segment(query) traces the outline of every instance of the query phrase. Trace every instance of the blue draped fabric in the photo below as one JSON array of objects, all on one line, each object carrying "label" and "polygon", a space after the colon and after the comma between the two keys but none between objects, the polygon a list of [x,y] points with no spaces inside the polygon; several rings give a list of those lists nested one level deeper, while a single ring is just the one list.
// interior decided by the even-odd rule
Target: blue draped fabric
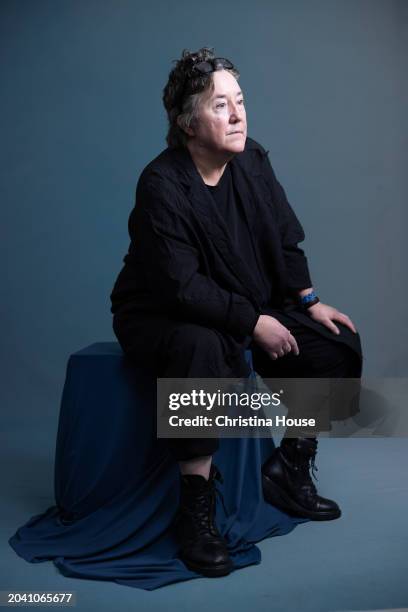
[{"label": "blue draped fabric", "polygon": [[[187,569],[177,555],[177,544],[171,526],[178,505],[179,489],[179,468],[168,451],[166,440],[156,438],[155,412],[156,408],[156,380],[149,372],[137,367],[126,358],[117,343],[95,343],[72,355],[69,360],[61,405],[55,461],[55,504],[41,514],[33,517],[10,538],[9,542],[18,555],[30,562],[35,563],[51,560],[64,576],[101,580],[108,580],[129,586],[150,590],[175,582],[200,577]],[[263,501],[260,467],[274,449],[273,439],[254,438],[238,439],[224,438],[214,459],[224,478],[224,484],[216,483],[223,496],[225,508],[217,496],[217,523],[228,544],[235,569],[261,562],[261,553],[255,543],[267,537],[287,534],[298,524],[308,520],[292,518]]]}]

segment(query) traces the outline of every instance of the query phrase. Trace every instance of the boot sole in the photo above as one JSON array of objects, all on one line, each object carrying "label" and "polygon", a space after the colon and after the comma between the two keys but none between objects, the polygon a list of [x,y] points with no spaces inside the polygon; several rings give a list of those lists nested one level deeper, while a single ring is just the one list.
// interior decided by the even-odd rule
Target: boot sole
[{"label": "boot sole", "polygon": [[341,510],[328,512],[316,512],[305,508],[296,503],[286,492],[264,474],[262,474],[262,481],[264,497],[267,502],[289,514],[291,513],[299,517],[306,518],[316,521],[320,521],[335,520],[341,516]]},{"label": "boot sole", "polygon": [[227,564],[216,566],[202,566],[190,561],[181,558],[181,559],[188,569],[195,572],[207,577],[221,577],[227,575],[232,571],[233,567],[232,561]]}]

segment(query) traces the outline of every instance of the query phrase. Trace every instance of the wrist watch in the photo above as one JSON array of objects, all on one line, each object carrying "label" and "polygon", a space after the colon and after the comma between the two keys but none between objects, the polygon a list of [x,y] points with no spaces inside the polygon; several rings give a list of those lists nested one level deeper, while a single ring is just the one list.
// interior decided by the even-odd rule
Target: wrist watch
[{"label": "wrist watch", "polygon": [[305,311],[320,301],[318,295],[313,291],[308,294],[301,297],[300,302],[300,303],[302,307]]}]

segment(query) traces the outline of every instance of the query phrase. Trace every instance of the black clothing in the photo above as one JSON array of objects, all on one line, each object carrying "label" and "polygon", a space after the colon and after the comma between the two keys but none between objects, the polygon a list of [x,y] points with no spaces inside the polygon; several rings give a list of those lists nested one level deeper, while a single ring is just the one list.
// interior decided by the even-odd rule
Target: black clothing
[{"label": "black clothing", "polygon": [[[262,376],[288,376],[319,377],[319,371],[325,376],[361,376],[362,359],[360,337],[338,323],[341,334],[337,336],[298,308],[296,291],[312,286],[305,255],[298,245],[304,238],[304,232],[274,173],[265,150],[252,139],[247,138],[245,150],[229,161],[219,184],[214,190],[205,185],[187,149],[166,149],[144,169],[138,181],[135,206],[129,218],[130,247],[111,294],[114,331],[124,351],[139,365],[155,368],[158,377],[243,377],[250,373],[243,353],[252,343],[252,331],[260,314],[271,314],[291,330],[298,342],[301,356],[288,355],[275,361],[261,355],[260,347],[253,347],[254,368]],[[219,441],[211,440],[172,440],[174,457],[184,459],[212,453]],[[272,374],[283,369],[287,374]]]},{"label": "black clothing", "polygon": [[228,550],[227,543],[218,530],[216,522],[216,501],[217,493],[222,496],[216,486],[215,480],[223,481],[221,474],[216,466],[212,463],[208,480],[204,476],[193,474],[180,476],[181,485],[180,490],[180,503],[174,523],[176,530],[176,536],[180,547],[179,556],[190,570],[212,577],[227,575],[232,570],[233,566]]},{"label": "black clothing", "polygon": [[309,471],[311,467],[314,477],[315,461],[318,442],[316,438],[301,437],[297,438],[284,438],[262,467],[262,481],[264,497],[267,502],[285,512],[318,521],[333,520],[341,517],[341,510],[335,501],[322,497],[318,494]]},{"label": "black clothing", "polygon": [[[237,252],[224,222],[187,149],[165,150],[145,168],[139,179],[136,194],[136,204],[129,218],[130,248],[111,295],[112,311],[115,315],[125,313],[166,313],[170,316],[217,328],[238,344],[249,341],[255,314],[262,311],[262,296],[253,280],[253,272],[246,263],[246,253]],[[297,243],[304,239],[304,233],[275,178],[266,153],[255,141],[247,139],[246,149],[229,162],[235,186],[245,207],[252,234],[259,247],[267,274],[274,279],[274,294],[268,297],[271,304],[281,307],[288,291],[311,286],[306,259]]]},{"label": "black clothing", "polygon": [[[217,205],[217,209],[224,221],[236,250],[239,253],[245,253],[245,259],[247,267],[253,272],[253,280],[260,292],[261,298],[261,303],[266,304],[272,294],[271,277],[264,276],[264,266],[259,264],[257,252],[257,246],[250,233],[248,221],[245,216],[245,208],[233,183],[230,167],[228,163],[220,180],[216,186],[206,185]],[[258,315],[255,315],[255,325]]]},{"label": "black clothing", "polygon": [[245,212],[251,235],[257,247],[262,274],[271,280],[272,292],[265,304],[262,291],[254,280],[254,273],[247,263],[247,253],[238,251],[229,234],[228,229],[187,149],[166,149],[145,167],[139,179],[136,194],[136,204],[129,218],[130,247],[111,294],[114,330],[124,351],[144,362],[149,362],[166,326],[172,327],[177,322],[190,322],[206,326],[222,334],[225,347],[231,358],[244,360],[243,349],[249,346],[256,317],[268,307],[282,309],[292,318],[331,340],[348,345],[362,359],[360,338],[345,327],[338,337],[295,307],[294,292],[312,286],[305,255],[298,245],[304,238],[304,232],[286,197],[285,192],[275,176],[266,151],[254,140],[247,138],[245,150],[229,162],[233,182]]},{"label": "black clothing", "polygon": [[[250,369],[244,360],[237,358],[233,361],[227,352],[227,347],[223,341],[223,335],[209,328],[189,323],[179,323],[164,330],[160,328],[162,340],[154,355],[158,378],[242,378],[250,375]],[[361,374],[361,362],[348,346],[326,338],[283,313],[269,310],[269,314],[275,317],[291,331],[299,346],[300,356],[290,353],[276,360],[270,359],[266,353],[256,345],[250,345],[252,352],[254,369],[262,378],[359,378]],[[218,449],[219,443],[216,438],[174,439],[167,440],[173,455],[178,461],[200,456],[211,455]],[[336,417],[345,418],[354,414],[347,405],[344,406],[345,414]],[[153,347],[147,344],[145,352],[149,354]],[[290,412],[288,418],[299,416]],[[338,323],[339,329],[344,330],[344,326]],[[127,330],[131,336],[135,332]]]}]

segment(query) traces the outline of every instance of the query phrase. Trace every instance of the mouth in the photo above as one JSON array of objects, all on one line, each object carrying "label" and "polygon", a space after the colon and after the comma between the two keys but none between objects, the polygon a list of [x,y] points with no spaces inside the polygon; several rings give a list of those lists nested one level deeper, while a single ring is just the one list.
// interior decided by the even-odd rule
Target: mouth
[{"label": "mouth", "polygon": [[232,132],[226,135],[242,134],[244,133],[241,131],[235,131],[233,132]]}]

